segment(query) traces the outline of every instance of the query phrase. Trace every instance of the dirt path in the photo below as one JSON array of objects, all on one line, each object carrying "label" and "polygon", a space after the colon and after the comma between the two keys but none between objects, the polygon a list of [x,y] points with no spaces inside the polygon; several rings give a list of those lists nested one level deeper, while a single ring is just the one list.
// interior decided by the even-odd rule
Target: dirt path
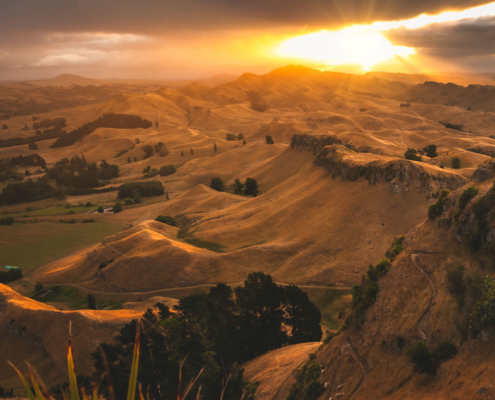
[{"label": "dirt path", "polygon": [[431,315],[436,304],[436,298],[437,292],[434,283],[425,271],[419,264],[417,261],[417,254],[412,254],[411,259],[413,263],[421,272],[425,276],[429,283],[431,291],[430,301],[430,305],[418,321],[417,327],[418,331],[418,334],[422,340],[426,340],[427,338],[424,328],[425,325]]}]

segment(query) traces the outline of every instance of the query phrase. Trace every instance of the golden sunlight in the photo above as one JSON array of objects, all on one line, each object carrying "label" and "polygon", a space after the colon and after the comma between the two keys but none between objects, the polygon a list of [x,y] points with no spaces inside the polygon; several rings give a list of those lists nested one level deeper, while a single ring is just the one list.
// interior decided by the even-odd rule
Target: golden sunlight
[{"label": "golden sunlight", "polygon": [[395,46],[380,33],[397,28],[416,29],[435,23],[444,23],[495,15],[495,2],[461,11],[449,11],[434,15],[423,14],[409,20],[395,21],[378,21],[368,25],[356,25],[337,31],[322,31],[291,38],[281,43],[276,52],[279,56],[292,57],[319,62],[330,65],[355,64],[361,66],[363,70],[367,70],[376,64],[388,61],[398,56],[403,57],[415,54],[415,49],[401,46]]},{"label": "golden sunlight", "polygon": [[311,60],[333,65],[350,64],[357,64],[366,70],[378,63],[392,58],[396,56],[407,56],[415,53],[414,49],[400,46],[394,46],[384,37],[379,32],[368,30],[361,30],[356,27],[353,27],[334,32],[328,31],[322,31],[289,39],[283,42],[280,46],[278,52],[282,56]]}]

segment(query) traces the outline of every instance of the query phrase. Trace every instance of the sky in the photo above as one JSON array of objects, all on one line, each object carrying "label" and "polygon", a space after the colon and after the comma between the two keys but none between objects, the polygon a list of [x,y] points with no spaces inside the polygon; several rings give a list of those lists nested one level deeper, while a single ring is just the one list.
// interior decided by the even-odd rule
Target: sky
[{"label": "sky", "polygon": [[275,68],[291,63],[317,67],[321,69],[360,72],[371,70],[417,73],[444,71],[492,72],[495,58],[495,3],[473,0],[168,0],[0,0],[0,80],[15,80],[48,78],[67,73],[99,78],[186,79],[222,74],[265,73]]}]

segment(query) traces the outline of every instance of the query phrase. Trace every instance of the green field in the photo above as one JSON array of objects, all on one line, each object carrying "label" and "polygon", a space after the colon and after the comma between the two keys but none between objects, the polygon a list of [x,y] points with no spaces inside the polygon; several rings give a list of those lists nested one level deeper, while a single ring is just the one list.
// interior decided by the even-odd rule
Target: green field
[{"label": "green field", "polygon": [[36,223],[15,224],[10,226],[0,226],[0,266],[9,265],[19,266],[24,270],[29,270],[67,256],[81,249],[100,242],[106,237],[117,233],[126,227],[122,224],[98,222],[87,224],[78,223],[74,224],[61,224],[53,222],[40,222]]},{"label": "green field", "polygon": [[[36,296],[32,296],[35,300],[46,303],[62,303],[70,308],[70,309],[75,310],[87,309],[88,305],[87,296],[82,296],[76,288],[69,287],[60,285],[60,286],[47,287],[44,291],[51,291],[42,300]],[[104,301],[95,296],[97,307],[99,309],[107,308],[110,309],[122,309],[122,303],[113,301]]]},{"label": "green field", "polygon": [[335,289],[306,288],[302,288],[308,295],[310,299],[320,310],[322,317],[322,324],[331,329],[339,329],[345,320],[338,319],[339,312],[347,310],[351,305],[351,303],[345,302],[342,298],[351,294],[351,289],[344,289],[346,290]]}]

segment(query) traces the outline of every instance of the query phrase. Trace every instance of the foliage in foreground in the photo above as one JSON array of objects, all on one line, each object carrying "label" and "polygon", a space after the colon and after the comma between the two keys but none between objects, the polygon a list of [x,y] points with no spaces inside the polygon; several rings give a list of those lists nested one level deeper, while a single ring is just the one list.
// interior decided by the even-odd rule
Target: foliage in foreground
[{"label": "foliage in foreground", "polygon": [[458,350],[454,343],[448,341],[444,341],[439,344],[431,351],[427,345],[422,341],[418,341],[408,350],[408,354],[412,363],[414,364],[418,372],[421,373],[434,374],[440,365],[442,363],[452,358],[456,355]]},{"label": "foliage in foreground", "polygon": [[287,400],[317,400],[323,393],[325,388],[324,384],[320,379],[322,368],[320,364],[315,361],[316,357],[315,354],[310,354],[309,359],[304,364],[298,372],[296,381],[292,387]]}]

